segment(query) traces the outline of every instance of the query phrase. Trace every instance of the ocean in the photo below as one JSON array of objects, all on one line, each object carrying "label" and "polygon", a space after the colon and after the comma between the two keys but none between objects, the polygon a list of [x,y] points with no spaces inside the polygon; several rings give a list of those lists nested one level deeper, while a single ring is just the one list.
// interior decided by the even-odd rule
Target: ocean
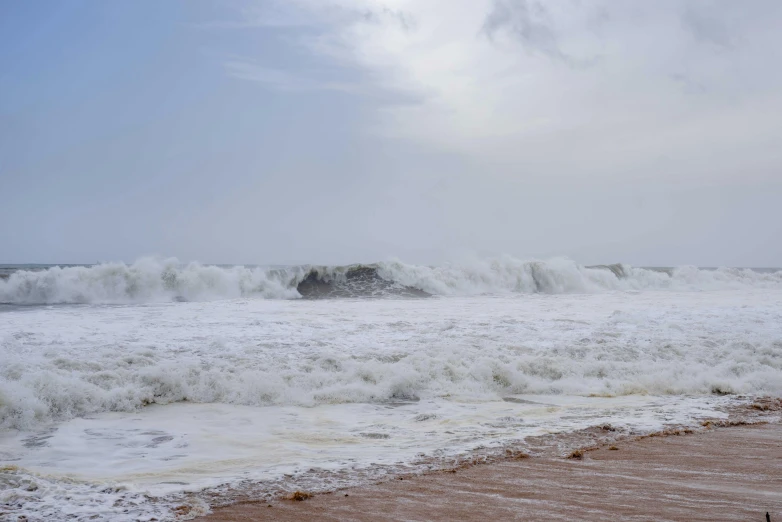
[{"label": "ocean", "polygon": [[696,267],[638,268],[622,264],[586,267],[565,259],[530,261],[502,258],[422,267],[397,261],[369,265],[272,267],[213,266],[156,259],[86,266],[0,265],[0,518],[26,516],[28,520],[171,520],[187,518],[249,491],[257,498],[292,490],[323,491],[393,475],[452,464],[476,454],[522,446],[530,436],[557,436],[600,425],[643,434],[670,425],[696,426],[704,418],[724,418],[728,407],[761,396],[782,396],[782,270]]}]

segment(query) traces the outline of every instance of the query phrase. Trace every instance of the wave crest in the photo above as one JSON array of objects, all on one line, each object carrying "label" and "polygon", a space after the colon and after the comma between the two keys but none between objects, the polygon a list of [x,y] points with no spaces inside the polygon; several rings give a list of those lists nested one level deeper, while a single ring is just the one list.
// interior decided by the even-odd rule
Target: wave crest
[{"label": "wave crest", "polygon": [[4,280],[0,279],[0,303],[19,305],[52,304],[128,303],[180,301],[200,301],[246,297],[273,299],[320,298],[407,297],[522,293],[591,293],[604,291],[665,289],[682,290],[714,290],[753,287],[782,287],[782,271],[766,272],[732,268],[704,269],[688,266],[671,269],[649,269],[620,264],[586,267],[564,258],[526,261],[507,256],[501,258],[438,266],[414,265],[396,261],[365,265],[331,266],[257,267],[204,265],[197,263],[182,264],[176,259],[163,260],[146,258],[129,265],[122,263],[108,263],[91,266],[54,267],[39,271],[17,270]]}]

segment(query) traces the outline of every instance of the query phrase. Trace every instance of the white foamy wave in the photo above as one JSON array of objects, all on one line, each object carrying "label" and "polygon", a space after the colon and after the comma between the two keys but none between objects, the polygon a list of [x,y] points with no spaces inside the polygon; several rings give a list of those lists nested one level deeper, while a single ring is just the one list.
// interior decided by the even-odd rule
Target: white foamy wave
[{"label": "white foamy wave", "polygon": [[114,303],[165,302],[176,300],[196,301],[238,297],[250,295],[266,298],[284,299],[297,297],[298,293],[290,281],[261,268],[204,266],[197,263],[182,265],[175,259],[161,260],[146,258],[129,265],[122,263],[109,263],[86,267],[55,267],[40,271],[18,271],[11,274],[7,281],[0,280],[0,302],[16,304]]},{"label": "white foamy wave", "polygon": [[29,428],[53,420],[61,420],[108,411],[133,411],[150,404],[166,404],[185,401],[199,403],[220,403],[259,406],[281,405],[310,407],[323,404],[403,402],[440,397],[464,397],[470,400],[496,400],[507,394],[623,395],[634,394],[676,395],[711,394],[782,394],[782,362],[779,344],[733,346],[730,358],[718,359],[716,363],[669,356],[662,360],[654,360],[662,350],[656,349],[634,361],[600,361],[600,355],[586,357],[576,349],[566,349],[555,355],[536,354],[518,357],[515,361],[497,359],[498,353],[474,354],[463,350],[406,356],[397,361],[390,357],[379,356],[357,360],[353,357],[310,357],[294,368],[276,364],[263,368],[254,367],[238,370],[227,365],[198,363],[162,363],[139,355],[140,369],[126,362],[76,365],[78,369],[66,372],[53,368],[30,373],[15,381],[4,379],[0,386],[0,427]]},{"label": "white foamy wave", "polygon": [[310,406],[339,403],[377,403],[449,397],[494,401],[506,394],[620,395],[642,393],[673,395],[724,393],[782,394],[782,332],[779,320],[779,292],[753,290],[719,294],[671,292],[639,295],[624,293],[582,295],[515,297],[476,297],[435,300],[387,300],[278,303],[264,300],[182,303],[139,307],[75,309],[66,307],[13,312],[13,320],[0,327],[0,426],[20,427],[107,411],[132,411],[148,404],[179,402]]},{"label": "white foamy wave", "polygon": [[672,269],[653,269],[637,268],[624,264],[586,267],[564,258],[556,258],[546,261],[523,261],[508,256],[497,259],[477,260],[469,264],[452,264],[436,267],[411,265],[400,262],[382,263],[378,265],[378,274],[401,285],[417,288],[435,295],[466,295],[516,293],[591,293],[614,290],[722,290],[748,288],[782,287],[782,271],[770,272],[757,272],[750,269],[723,268],[713,269],[701,269],[691,266],[685,266]]},{"label": "white foamy wave", "polygon": [[570,260],[557,258],[546,261],[525,261],[506,256],[501,258],[438,266],[414,265],[396,261],[367,265],[332,266],[306,266],[271,268],[253,267],[220,267],[194,263],[182,264],[175,260],[142,259],[132,264],[111,263],[85,267],[56,267],[40,271],[17,270],[6,280],[0,279],[0,303],[26,305],[37,304],[92,303],[131,303],[185,301],[204,301],[245,297],[272,299],[438,295],[446,296],[521,293],[593,293],[609,291],[668,290],[718,290],[748,288],[782,288],[782,272],[759,272],[748,269],[679,267],[674,269],[644,269],[622,264],[592,267],[581,266]]}]

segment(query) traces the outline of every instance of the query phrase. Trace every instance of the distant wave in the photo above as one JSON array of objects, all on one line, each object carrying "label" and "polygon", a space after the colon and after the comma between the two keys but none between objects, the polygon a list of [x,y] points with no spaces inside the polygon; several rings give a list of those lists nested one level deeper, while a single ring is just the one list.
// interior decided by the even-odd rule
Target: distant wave
[{"label": "distant wave", "polygon": [[183,264],[175,259],[141,259],[132,264],[108,263],[91,266],[54,267],[43,270],[17,270],[0,280],[0,303],[17,305],[162,302],[171,301],[199,301],[248,297],[271,299],[325,298],[414,297],[522,293],[590,293],[606,291],[671,290],[714,290],[753,287],[761,288],[782,287],[782,271],[766,272],[732,268],[704,269],[688,266],[669,269],[637,268],[623,264],[586,267],[567,259],[536,260],[526,261],[507,256],[468,263],[433,266],[411,265],[399,261],[344,266],[224,267],[195,263]]}]

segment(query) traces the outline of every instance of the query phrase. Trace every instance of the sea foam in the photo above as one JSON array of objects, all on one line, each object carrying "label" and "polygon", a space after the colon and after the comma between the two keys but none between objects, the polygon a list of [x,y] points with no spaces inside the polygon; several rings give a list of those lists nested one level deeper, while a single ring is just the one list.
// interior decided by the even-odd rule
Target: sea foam
[{"label": "sea foam", "polygon": [[500,258],[434,266],[414,265],[396,261],[364,265],[330,266],[254,267],[237,266],[229,267],[146,258],[132,264],[110,263],[88,266],[54,267],[41,271],[19,270],[0,282],[0,303],[21,305],[54,304],[142,303],[181,301],[204,301],[245,297],[284,299],[328,297],[408,297],[434,295],[442,296],[523,293],[591,293],[621,290],[706,290],[752,288],[782,288],[782,271],[766,272],[731,268],[703,269],[687,266],[670,269],[644,269],[621,264],[585,268],[568,259],[535,260],[527,261],[505,256]]},{"label": "sea foam", "polygon": [[514,393],[582,395],[755,393],[782,393],[782,290],[745,290],[709,292],[619,292],[592,294],[481,296],[402,300],[279,301],[248,298],[210,302],[78,307],[29,308],[3,313],[0,333],[0,427],[23,427],[106,411],[133,411],[146,405],[179,402],[311,406],[341,403],[377,403],[451,397],[490,401]]}]

